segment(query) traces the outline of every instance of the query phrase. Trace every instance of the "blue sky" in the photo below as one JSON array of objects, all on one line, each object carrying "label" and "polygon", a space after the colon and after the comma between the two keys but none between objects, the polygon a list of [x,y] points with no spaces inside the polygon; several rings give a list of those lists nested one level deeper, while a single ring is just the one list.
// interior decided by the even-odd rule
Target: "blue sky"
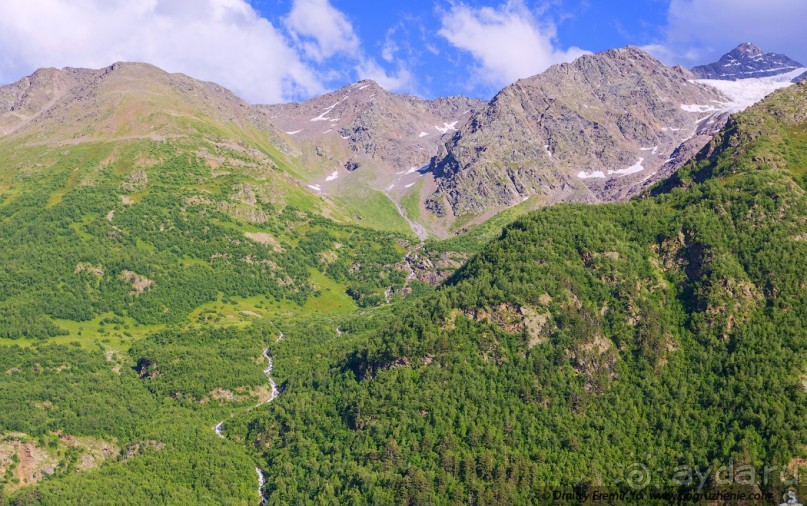
[{"label": "blue sky", "polygon": [[806,0],[377,0],[373,2],[350,0],[53,0],[0,0],[0,83],[10,83],[44,66],[104,67],[116,61],[146,61],[167,70],[221,83],[251,102],[278,102],[304,99],[364,78],[374,79],[389,90],[416,94],[427,98],[458,94],[487,98],[512,81],[542,72],[550,65],[572,60],[582,54],[627,45],[638,45],[666,63],[691,66],[712,61],[741,42],[752,41],[769,51],[780,52],[807,64],[807,46],[802,35],[807,14]]},{"label": "blue sky", "polygon": [[[463,94],[487,98],[511,81],[512,75],[492,76],[491,80],[473,78],[481,69],[472,52],[453,44],[441,31],[446,19],[466,5],[472,15],[483,16],[482,9],[487,8],[522,19],[531,15],[539,33],[556,32],[553,45],[562,50],[576,46],[586,51],[596,52],[626,45],[643,45],[656,41],[659,28],[665,23],[669,2],[660,0],[582,1],[529,1],[517,2],[472,0],[463,2],[420,0],[399,1],[381,0],[374,3],[351,0],[331,0],[331,5],[345,14],[368,55],[372,57],[392,76],[397,75],[401,65],[412,72],[414,78],[404,88],[419,95],[430,97]],[[292,0],[251,0],[251,6],[279,25],[293,6]],[[335,67],[349,67],[349,58],[336,58],[331,62]],[[396,48],[393,61],[385,60],[385,49]],[[520,47],[519,51],[529,55],[529,48]],[[492,38],[488,43],[494,47],[499,43]],[[535,72],[543,70],[539,64]],[[363,77],[354,73],[355,78]]]}]

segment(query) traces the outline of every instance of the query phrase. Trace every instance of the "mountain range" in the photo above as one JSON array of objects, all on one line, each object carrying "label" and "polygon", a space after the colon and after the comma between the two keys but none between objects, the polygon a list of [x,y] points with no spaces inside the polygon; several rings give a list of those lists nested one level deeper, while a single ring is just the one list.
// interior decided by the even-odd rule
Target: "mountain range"
[{"label": "mountain range", "polygon": [[428,100],[387,92],[372,81],[362,81],[302,103],[250,106],[222,87],[143,65],[121,63],[98,71],[82,69],[43,69],[12,85],[0,87],[0,131],[6,136],[37,136],[52,143],[131,138],[164,139],[183,135],[187,120],[210,121],[259,137],[279,156],[288,176],[323,200],[323,206],[351,220],[382,228],[391,226],[374,219],[380,205],[384,214],[398,213],[393,228],[410,227],[419,237],[442,237],[475,227],[503,210],[515,207],[515,213],[558,202],[603,202],[627,199],[672,173],[702,147],[724,124],[729,114],[753,103],[804,71],[798,63],[745,42],[710,66],[669,68],[633,46],[582,57],[572,63],[555,66],[540,75],[518,81],[499,92],[489,103],[460,96]]},{"label": "mountain range", "polygon": [[[326,176],[315,181],[313,187],[325,193],[349,192],[350,182],[333,183],[348,168],[370,167],[349,177],[389,195],[406,217],[418,230],[441,236],[479,225],[500,211],[516,206],[523,210],[562,201],[601,202],[627,199],[672,173],[710,140],[726,121],[729,113],[741,110],[784,84],[782,76],[804,71],[801,65],[780,55],[767,53],[744,43],[721,59],[723,63],[734,58],[747,58],[757,71],[749,74],[721,76],[722,80],[743,78],[742,86],[754,89],[750,97],[747,91],[700,80],[715,77],[699,69],[668,68],[636,47],[615,50],[584,57],[506,87],[487,104],[457,97],[428,102],[412,97],[389,94],[371,82],[361,82],[308,102],[267,107],[274,121],[310,152],[304,164],[321,167]],[[327,121],[327,128],[318,129],[318,121]]]}]

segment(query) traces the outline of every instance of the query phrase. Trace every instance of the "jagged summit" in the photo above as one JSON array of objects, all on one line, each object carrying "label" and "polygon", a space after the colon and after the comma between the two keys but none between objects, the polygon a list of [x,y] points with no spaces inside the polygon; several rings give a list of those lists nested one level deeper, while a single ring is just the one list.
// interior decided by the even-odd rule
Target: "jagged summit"
[{"label": "jagged summit", "polygon": [[352,86],[357,87],[369,86],[369,87],[382,90],[387,91],[382,87],[375,81],[371,79],[363,79],[359,81],[351,84],[342,88],[347,88]]},{"label": "jagged summit", "polygon": [[792,72],[803,67],[801,63],[795,61],[784,55],[775,53],[766,53],[757,46],[750,42],[746,42],[739,45],[734,49],[724,55],[715,63],[695,67],[691,70],[698,78],[705,79],[733,80],[776,76]]},{"label": "jagged summit", "polygon": [[391,93],[372,80],[362,80],[305,102],[258,106],[269,113],[273,122],[294,139],[314,146],[320,158],[331,158],[352,169],[374,161],[393,171],[405,170],[426,163],[435,150],[440,137],[446,133],[456,131],[473,110],[481,108],[484,102],[464,97],[454,97],[426,100],[411,95]]},{"label": "jagged summit", "polygon": [[728,54],[739,55],[746,58],[753,58],[764,54],[762,50],[757,46],[750,42],[746,42],[739,45],[732,51]]},{"label": "jagged summit", "polygon": [[426,204],[433,213],[450,221],[452,217],[484,215],[492,210],[512,206],[537,194],[543,203],[563,201],[604,201],[622,199],[673,170],[692,150],[701,147],[722,122],[706,120],[715,110],[707,105],[726,100],[718,91],[691,81],[695,76],[689,71],[667,67],[639,48],[627,47],[583,56],[573,62],[553,66],[542,74],[523,79],[505,88],[440,149],[432,164],[437,181],[437,189]]},{"label": "jagged summit", "polygon": [[428,165],[438,146],[462,127],[475,111],[483,109],[485,102],[460,96],[427,100],[410,95],[389,92],[371,80],[363,80],[305,102],[260,106],[277,126],[294,140],[302,149],[301,164],[317,175],[311,182],[314,189],[330,195],[340,187],[342,192],[356,192],[359,185],[386,193],[395,202],[399,202],[408,192],[419,192],[420,168]]}]

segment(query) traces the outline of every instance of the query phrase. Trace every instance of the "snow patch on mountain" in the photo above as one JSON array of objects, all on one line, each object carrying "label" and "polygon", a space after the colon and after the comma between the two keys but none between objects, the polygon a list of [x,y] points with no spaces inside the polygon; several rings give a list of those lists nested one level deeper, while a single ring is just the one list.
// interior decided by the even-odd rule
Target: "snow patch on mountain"
[{"label": "snow patch on mountain", "polygon": [[593,171],[589,173],[588,173],[584,171],[580,171],[579,173],[578,171],[577,177],[581,179],[602,178],[604,179],[607,176],[601,171]]},{"label": "snow patch on mountain", "polygon": [[310,120],[311,122],[324,121],[331,121],[331,118],[328,118],[326,115],[330,113],[339,103],[340,102],[338,102],[326,108],[325,109],[320,115]]},{"label": "snow patch on mountain", "polygon": [[450,130],[456,130],[456,126],[458,122],[459,121],[455,121],[450,123],[446,122],[445,121],[443,127],[435,126],[434,128],[442,134],[446,133]]},{"label": "snow patch on mountain", "polygon": [[637,163],[631,166],[624,169],[612,170],[608,170],[608,174],[626,175],[635,173],[640,172],[644,170],[643,164],[644,158],[640,157]]},{"label": "snow patch on mountain", "polygon": [[686,104],[681,104],[680,107],[683,110],[687,112],[703,113],[704,112],[713,112],[719,109],[713,105]]},{"label": "snow patch on mountain", "polygon": [[[761,100],[778,89],[785,88],[793,84],[792,80],[805,72],[807,68],[802,67],[783,74],[768,77],[741,79],[732,81],[715,79],[701,79],[694,82],[712,86],[722,92],[730,101],[718,105],[721,111],[734,113],[742,111]],[[693,110],[689,112],[709,112],[706,110]],[[686,110],[685,105],[681,105],[682,109]]]},{"label": "snow patch on mountain", "polygon": [[424,170],[429,167],[428,163],[418,167],[413,167],[406,171],[406,174],[409,174],[417,172]]}]

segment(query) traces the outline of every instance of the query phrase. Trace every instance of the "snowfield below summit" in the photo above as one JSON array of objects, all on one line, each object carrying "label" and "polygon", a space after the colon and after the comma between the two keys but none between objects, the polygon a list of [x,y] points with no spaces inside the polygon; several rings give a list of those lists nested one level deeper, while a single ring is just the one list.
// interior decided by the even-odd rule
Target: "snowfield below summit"
[{"label": "snowfield below summit", "polygon": [[802,67],[787,73],[769,77],[741,79],[735,81],[708,79],[700,79],[695,82],[716,88],[729,98],[730,102],[708,105],[694,105],[682,104],[681,108],[690,112],[709,112],[717,110],[734,113],[742,111],[761,100],[778,89],[785,88],[793,84],[792,80],[805,72],[807,68]]}]

